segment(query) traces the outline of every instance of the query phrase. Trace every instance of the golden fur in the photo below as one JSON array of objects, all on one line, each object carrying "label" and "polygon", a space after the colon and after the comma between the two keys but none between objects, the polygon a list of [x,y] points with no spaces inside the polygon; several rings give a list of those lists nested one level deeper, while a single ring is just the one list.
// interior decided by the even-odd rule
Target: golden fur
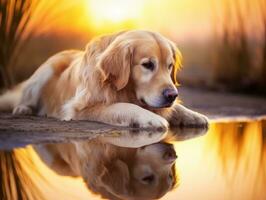
[{"label": "golden fur", "polygon": [[[34,148],[44,162],[52,169],[60,175],[69,176],[81,176],[88,187],[93,193],[100,195],[105,199],[119,200],[126,199],[128,200],[133,199],[143,200],[158,199],[174,188],[178,185],[178,178],[175,166],[175,156],[172,160],[168,161],[164,159],[163,155],[170,151],[174,151],[172,145],[164,143],[158,143],[139,148],[127,148],[115,146],[107,143],[103,143],[96,140],[95,141],[71,143],[65,144],[58,144],[38,145]],[[154,176],[153,180],[149,181],[143,181],[143,179],[148,176]]]},{"label": "golden fur", "polygon": [[[64,120],[92,120],[120,126],[149,127],[159,127],[166,130],[169,124],[173,126],[208,126],[207,117],[188,109],[174,101],[169,104],[164,104],[162,94],[167,87],[176,92],[176,74],[180,66],[181,56],[174,43],[157,33],[147,31],[133,30],[99,37],[94,39],[89,43],[84,51],[73,50],[61,52],[53,56],[40,66],[30,78],[17,86],[0,97],[0,110],[13,110],[13,114],[31,114],[44,115]],[[49,165],[59,173],[65,175],[82,176],[91,190],[107,198],[114,199],[153,199],[158,198],[173,187],[165,177],[169,177],[169,172],[174,172],[174,165],[166,165],[158,159],[159,152],[146,154],[142,157],[136,153],[141,150],[127,148],[126,150],[110,144],[97,143],[86,143],[45,146],[44,149],[49,152],[54,162]],[[152,168],[155,175],[162,179],[153,187],[145,187],[132,178],[131,170],[144,163]],[[152,71],[144,66],[148,61],[153,63]]]},{"label": "golden fur", "polygon": [[[89,43],[84,51],[79,51],[73,50],[61,52],[53,56],[40,66],[30,78],[22,83],[13,90],[9,91],[0,98],[0,110],[13,109],[13,114],[33,114],[44,115],[57,118],[64,120],[75,120],[84,119],[98,121],[114,125],[124,126],[153,127],[161,127],[167,129],[169,122],[174,125],[180,125],[207,126],[207,120],[204,116],[187,109],[177,103],[173,103],[166,106],[162,103],[162,91],[166,88],[170,88],[176,92],[176,74],[181,63],[181,56],[174,43],[157,33],[146,31],[135,30],[131,31],[120,32],[115,34],[102,36],[94,39]],[[142,64],[148,60],[152,60],[155,66],[153,71],[145,69]],[[179,114],[173,118],[178,120],[172,120],[173,116]],[[173,69],[169,68],[173,65]]]}]

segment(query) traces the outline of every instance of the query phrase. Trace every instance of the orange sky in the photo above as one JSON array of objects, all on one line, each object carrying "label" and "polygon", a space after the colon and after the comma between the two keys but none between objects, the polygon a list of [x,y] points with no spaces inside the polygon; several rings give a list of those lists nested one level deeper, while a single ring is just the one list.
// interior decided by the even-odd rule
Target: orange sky
[{"label": "orange sky", "polygon": [[72,0],[64,0],[63,3],[57,4],[55,5],[69,5],[63,15],[61,14],[53,20],[49,22],[58,29],[71,29],[74,31],[89,31],[97,34],[118,31],[122,29],[136,28],[141,29],[149,29],[162,32],[176,38],[182,39],[183,37],[192,36],[206,36],[211,29],[210,23],[211,7],[210,0],[76,0],[74,4]]},{"label": "orange sky", "polygon": [[[175,40],[187,40],[188,38],[195,39],[207,39],[211,37],[214,29],[222,25],[217,20],[217,11],[221,6],[218,4],[224,0],[138,0],[62,0],[59,4],[57,0],[55,5],[60,8],[63,4],[65,10],[60,12],[54,19],[49,21],[56,29],[69,30],[79,32],[87,32],[95,34],[100,34],[119,31],[122,29],[138,28],[139,29],[148,29],[161,32],[166,35]],[[246,20],[259,21],[256,17],[254,18],[249,15]],[[255,30],[253,26],[251,30]]]}]

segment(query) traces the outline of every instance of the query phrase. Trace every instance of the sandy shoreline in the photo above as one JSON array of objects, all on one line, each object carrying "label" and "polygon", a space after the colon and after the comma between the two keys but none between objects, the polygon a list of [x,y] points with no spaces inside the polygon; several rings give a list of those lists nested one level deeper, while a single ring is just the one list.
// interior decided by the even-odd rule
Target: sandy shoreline
[{"label": "sandy shoreline", "polygon": [[232,119],[232,118],[241,120],[252,119],[257,119],[266,118],[266,98],[238,94],[224,93],[206,90],[198,89],[187,87],[181,86],[179,89],[179,96],[185,106],[192,109],[205,114],[211,119],[217,120],[220,119]]}]

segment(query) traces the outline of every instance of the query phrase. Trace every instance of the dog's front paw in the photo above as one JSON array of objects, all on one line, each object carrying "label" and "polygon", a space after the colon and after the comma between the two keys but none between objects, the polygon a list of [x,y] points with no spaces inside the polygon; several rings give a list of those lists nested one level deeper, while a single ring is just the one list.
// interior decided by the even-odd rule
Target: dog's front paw
[{"label": "dog's front paw", "polygon": [[186,113],[183,118],[182,120],[181,118],[181,125],[188,127],[208,127],[208,121],[207,117],[203,115],[196,112],[192,112],[190,113]]},{"label": "dog's front paw", "polygon": [[31,115],[33,113],[31,108],[29,106],[23,105],[19,105],[14,108],[12,113],[15,115]]},{"label": "dog's front paw", "polygon": [[139,113],[139,115],[137,115],[135,119],[132,119],[130,126],[136,128],[149,128],[162,129],[162,131],[166,131],[168,127],[168,123],[167,120],[160,116],[151,112],[146,112],[144,113]]},{"label": "dog's front paw", "polygon": [[176,107],[169,121],[170,121],[171,124],[175,126],[194,127],[203,127],[208,128],[208,123],[209,125],[208,119],[207,117],[201,114],[188,109],[180,105],[177,107]]}]

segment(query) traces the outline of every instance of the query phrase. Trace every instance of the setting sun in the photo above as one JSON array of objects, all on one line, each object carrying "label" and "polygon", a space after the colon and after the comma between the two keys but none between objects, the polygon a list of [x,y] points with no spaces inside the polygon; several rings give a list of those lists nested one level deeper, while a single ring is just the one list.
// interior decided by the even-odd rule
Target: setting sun
[{"label": "setting sun", "polygon": [[97,29],[105,30],[109,27],[111,26],[115,26],[123,24],[124,26],[132,24],[134,20],[138,18],[140,16],[142,9],[140,2],[141,1],[135,0],[110,0],[106,1],[102,0],[89,0],[85,3],[87,4],[88,14],[90,19],[92,19],[93,24],[91,25]]}]

